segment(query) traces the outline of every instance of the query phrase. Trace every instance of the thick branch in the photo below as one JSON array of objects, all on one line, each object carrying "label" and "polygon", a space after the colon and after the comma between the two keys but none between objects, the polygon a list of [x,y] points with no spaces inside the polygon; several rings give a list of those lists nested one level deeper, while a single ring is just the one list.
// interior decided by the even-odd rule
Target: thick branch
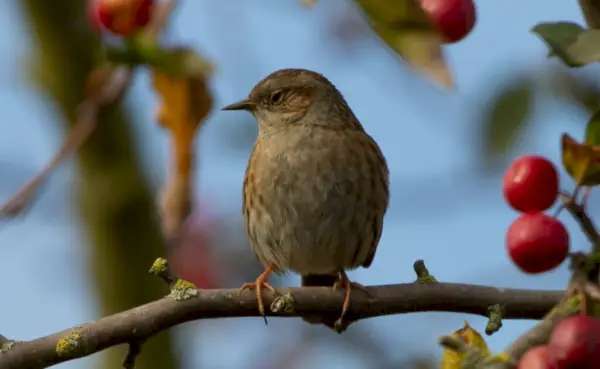
[{"label": "thick branch", "polygon": [[[29,341],[21,342],[0,356],[0,369],[42,368],[72,359],[89,355],[115,345],[141,341],[167,328],[192,320],[214,318],[258,316],[257,303],[254,293],[239,294],[239,289],[223,290],[201,290],[195,298],[179,301],[169,297],[89,323],[48,336]],[[440,283],[432,284],[411,283],[368,287],[371,297],[358,293],[353,295],[347,319],[354,321],[371,317],[414,312],[437,311],[467,313],[487,316],[489,306],[497,304],[504,306],[504,319],[540,319],[564,296],[564,291],[543,291],[508,289],[473,285]],[[291,317],[306,315],[319,315],[337,318],[343,301],[343,294],[327,288],[283,288],[278,290],[280,297],[275,299],[267,293],[264,300],[267,306],[277,307],[277,312],[269,311],[267,315]],[[57,343],[76,342],[75,349],[57,352]]]}]

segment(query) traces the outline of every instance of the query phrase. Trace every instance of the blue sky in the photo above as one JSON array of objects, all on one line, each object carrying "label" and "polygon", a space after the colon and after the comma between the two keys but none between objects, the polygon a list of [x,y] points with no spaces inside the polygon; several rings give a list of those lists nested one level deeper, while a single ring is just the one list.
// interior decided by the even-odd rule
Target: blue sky
[{"label": "blue sky", "polygon": [[[169,39],[191,44],[218,66],[212,82],[216,107],[242,98],[257,81],[277,68],[298,67],[320,71],[338,86],[369,133],[378,141],[390,164],[392,187],[391,203],[377,257],[371,269],[352,272],[352,277],[364,284],[385,284],[413,281],[412,263],[421,257],[439,280],[510,287],[555,289],[564,287],[568,277],[567,267],[539,276],[526,276],[516,270],[504,253],[504,232],[516,214],[505,205],[501,197],[500,174],[483,175],[478,172],[478,132],[476,111],[485,103],[489,93],[501,86],[514,71],[534,71],[548,64],[545,46],[529,30],[539,21],[568,20],[583,22],[576,3],[539,0],[478,1],[478,22],[473,33],[461,43],[445,48],[458,88],[451,93],[434,89],[423,79],[415,76],[370,33],[346,51],[329,36],[324,36],[336,15],[353,9],[350,0],[321,0],[313,9],[305,9],[293,0],[184,1],[175,16]],[[0,246],[2,258],[3,302],[0,306],[0,334],[24,340],[47,334],[99,317],[91,282],[86,273],[87,248],[67,193],[76,180],[70,163],[59,169],[26,219],[0,225]],[[0,198],[4,200],[47,161],[63,137],[52,106],[42,94],[29,85],[23,68],[31,41],[21,18],[17,0],[0,2],[0,105],[5,114],[0,121]],[[250,146],[235,149],[225,141],[234,139],[240,116],[213,111],[198,141],[199,149],[198,194],[210,196],[213,213],[239,215],[242,179]],[[266,335],[278,330],[292,332],[298,325],[278,319],[266,328],[258,318],[210,322],[202,327],[203,334],[197,334],[193,323],[181,329],[195,348],[183,360],[191,367],[200,362],[210,367],[242,368],[242,360],[270,341]],[[486,325],[483,318],[457,314],[409,314],[362,321],[387,355],[399,358],[415,351],[440,355],[435,338],[460,327],[466,318],[479,331]],[[539,153],[559,162],[559,136],[566,129],[575,137],[582,136],[585,116],[563,104],[539,105],[533,126],[510,154]],[[166,167],[167,137],[152,121],[154,99],[147,73],[139,72],[128,98],[136,104],[141,124],[137,129],[153,181],[160,182]],[[366,363],[342,357],[338,351],[316,347],[313,366],[307,363],[300,367],[367,368]],[[487,340],[492,349],[499,351],[534,322],[506,321],[501,331]],[[586,244],[576,225],[564,215],[575,249]],[[86,368],[95,357],[59,365],[60,369]],[[231,353],[214,358],[216,349]],[[205,339],[212,332],[218,339]]]}]

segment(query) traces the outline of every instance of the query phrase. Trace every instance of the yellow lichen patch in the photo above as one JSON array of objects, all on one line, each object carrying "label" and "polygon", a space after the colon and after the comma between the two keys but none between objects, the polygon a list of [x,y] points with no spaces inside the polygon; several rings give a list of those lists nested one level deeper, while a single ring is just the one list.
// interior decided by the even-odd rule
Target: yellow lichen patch
[{"label": "yellow lichen patch", "polygon": [[568,299],[565,305],[567,315],[568,314],[572,314],[578,312],[580,308],[581,298],[581,296],[582,295],[578,294]]},{"label": "yellow lichen patch", "polygon": [[0,346],[0,353],[6,352],[13,348],[16,344],[20,342],[21,341],[8,341],[10,342],[6,342],[1,345]]},{"label": "yellow lichen patch", "polygon": [[291,293],[287,293],[282,296],[276,297],[270,307],[273,312],[277,313],[292,314],[294,311],[294,299]]},{"label": "yellow lichen patch", "polygon": [[152,265],[149,271],[150,274],[156,275],[160,275],[166,273],[168,268],[168,263],[166,259],[164,258],[157,258]]},{"label": "yellow lichen patch", "polygon": [[86,351],[85,343],[82,335],[78,330],[73,330],[71,334],[58,340],[56,347],[56,351],[59,356],[64,357],[72,357],[79,356]]},{"label": "yellow lichen patch", "polygon": [[550,311],[548,315],[559,314],[567,316],[573,315],[578,313],[580,309],[581,295],[577,293],[561,303],[553,307]]},{"label": "yellow lichen patch", "polygon": [[171,287],[171,291],[169,296],[179,301],[183,300],[187,300],[198,296],[198,291],[196,287],[193,283],[180,279],[178,279]]},{"label": "yellow lichen patch", "polygon": [[438,282],[434,276],[431,275],[427,275],[429,276],[419,277],[416,282],[422,284],[433,284],[438,283]]}]

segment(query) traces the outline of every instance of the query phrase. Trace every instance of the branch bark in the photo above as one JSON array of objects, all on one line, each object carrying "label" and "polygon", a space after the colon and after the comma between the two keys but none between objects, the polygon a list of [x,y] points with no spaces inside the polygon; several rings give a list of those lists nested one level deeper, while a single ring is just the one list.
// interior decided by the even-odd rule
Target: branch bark
[{"label": "branch bark", "polygon": [[589,28],[600,28],[600,0],[578,0],[583,13],[586,22]]},{"label": "branch bark", "polygon": [[565,207],[575,220],[579,223],[581,227],[583,232],[586,236],[595,249],[600,246],[600,236],[594,223],[592,219],[587,215],[583,206],[572,201],[566,200],[565,203]]},{"label": "branch bark", "polygon": [[[95,353],[113,346],[142,341],[164,330],[184,322],[201,319],[236,317],[258,317],[257,301],[253,293],[239,293],[239,289],[199,290],[197,296],[186,300],[178,300],[168,297],[110,316],[31,341],[20,342],[4,353],[0,353],[0,369],[42,368]],[[543,291],[512,289],[462,284],[438,283],[430,284],[408,283],[394,285],[372,286],[367,288],[370,296],[358,293],[353,295],[347,319],[355,321],[372,317],[406,313],[431,311],[467,313],[487,316],[489,305],[501,304],[504,308],[503,319],[540,319],[564,296],[564,291]],[[344,295],[327,288],[312,287],[308,288],[280,288],[276,297],[269,295],[264,296],[266,305],[271,307],[268,316],[295,317],[306,315],[330,316],[334,319],[338,317]],[[59,348],[66,342],[72,344],[71,351]]]}]

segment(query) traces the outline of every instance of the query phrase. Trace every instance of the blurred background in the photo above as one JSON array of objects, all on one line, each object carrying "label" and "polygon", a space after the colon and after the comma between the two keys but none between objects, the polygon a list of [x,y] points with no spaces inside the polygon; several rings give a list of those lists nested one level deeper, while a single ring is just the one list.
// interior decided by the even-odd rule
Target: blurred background
[{"label": "blurred background", "polygon": [[[600,89],[597,66],[568,71],[557,60],[546,60],[547,47],[529,31],[537,22],[569,20],[584,24],[577,3],[533,0],[476,1],[479,20],[473,33],[460,43],[444,47],[458,87],[452,92],[441,91],[407,68],[367,26],[352,0],[322,0],[309,9],[292,0],[181,0],[165,39],[170,42],[190,44],[217,67],[210,84],[215,107],[197,138],[196,207],[187,225],[182,247],[168,253],[177,272],[202,288],[232,288],[254,279],[262,269],[246,244],[240,212],[242,179],[257,128],[249,113],[220,113],[217,108],[244,97],[255,83],[275,69],[294,67],[313,69],[324,74],[340,89],[369,133],[378,141],[390,164],[392,198],[377,256],[371,269],[352,272],[350,278],[364,284],[390,284],[414,281],[413,262],[421,257],[438,280],[535,289],[564,289],[569,274],[566,266],[538,277],[521,274],[504,255],[504,232],[516,215],[503,201],[500,187],[502,171],[510,160],[523,153],[543,154],[560,164],[559,137],[564,131],[581,140],[589,111],[597,106]],[[168,254],[161,241],[155,209],[156,195],[167,174],[168,137],[152,118],[156,101],[147,70],[139,69],[122,107],[110,112],[101,127],[76,157],[58,168],[26,216],[0,223],[0,249],[2,292],[0,299],[0,333],[15,340],[29,340],[150,301],[167,293],[164,284],[146,273],[153,259]],[[422,313],[372,319],[355,323],[342,335],[292,319],[271,319],[267,327],[260,318],[207,320],[185,324],[151,339],[138,360],[138,368],[290,368],[424,368],[438,365],[443,350],[436,344],[437,337],[460,328],[465,320],[482,332],[487,321],[482,317],[445,313]],[[90,44],[82,41],[87,31],[82,0],[10,0],[0,2],[0,125],[0,202],[4,202],[48,161],[69,128],[85,74],[91,64]],[[62,369],[118,368],[127,348],[121,347],[56,366]],[[486,340],[493,351],[500,351],[535,321],[505,321],[502,330]],[[576,224],[564,213],[562,218],[572,232],[574,249],[587,245]],[[276,284],[299,285],[299,276],[274,279]],[[598,198],[593,193],[589,204],[592,215],[597,214]],[[563,189],[574,187],[563,171]]]}]

